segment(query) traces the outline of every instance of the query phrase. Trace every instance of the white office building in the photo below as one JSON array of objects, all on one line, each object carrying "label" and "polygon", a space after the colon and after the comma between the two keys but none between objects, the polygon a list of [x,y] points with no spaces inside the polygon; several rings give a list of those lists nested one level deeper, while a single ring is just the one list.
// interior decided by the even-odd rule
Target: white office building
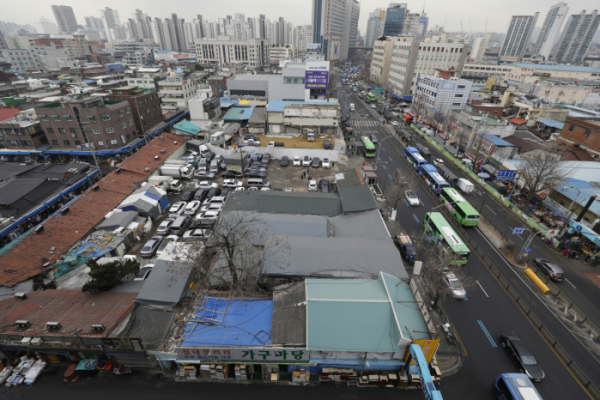
[{"label": "white office building", "polygon": [[268,40],[264,39],[250,39],[243,41],[236,40],[229,36],[220,36],[216,39],[198,39],[195,41],[197,62],[203,64],[212,64],[220,66],[225,66],[229,64],[244,64],[252,67],[269,66],[269,54],[270,48]]},{"label": "white office building", "polygon": [[531,35],[538,19],[540,13],[536,13],[532,16],[512,16],[507,32],[506,36],[501,46],[499,56],[500,60],[513,61],[519,61],[524,53],[526,48],[530,41]]},{"label": "white office building", "polygon": [[418,78],[416,91],[413,99],[413,103],[420,103],[424,104],[428,107],[445,114],[449,110],[460,110],[465,109],[472,89],[473,82],[456,78],[444,79],[435,74],[434,76],[422,75]]},{"label": "white office building", "polygon": [[299,53],[303,53],[307,52],[307,45],[312,42],[312,25],[305,25],[301,26],[294,27],[293,34],[293,43],[297,48]]},{"label": "white office building", "polygon": [[75,68],[79,67],[78,61],[71,56],[67,48],[57,48],[53,42],[50,46],[31,46],[26,49],[10,49],[2,51],[7,61],[12,64],[13,68],[23,72],[30,70],[35,70],[54,71],[63,68]]},{"label": "white office building", "polygon": [[271,63],[277,63],[281,61],[290,60],[296,60],[298,57],[298,48],[294,45],[290,45],[286,46],[272,46],[269,50],[269,58]]},{"label": "white office building", "polygon": [[135,71],[135,76],[128,76],[127,81],[127,85],[132,86],[137,86],[144,89],[156,89],[157,85],[157,82],[161,80],[162,74],[160,68],[140,68]]},{"label": "white office building", "polygon": [[546,61],[548,61],[553,47],[557,40],[562,26],[567,17],[569,9],[567,3],[559,3],[552,6],[545,19],[538,37],[534,51],[535,55],[540,55],[544,56]]},{"label": "white office building", "polygon": [[484,58],[487,47],[490,39],[490,34],[485,34],[484,36],[474,37],[473,44],[470,52],[469,59],[470,62],[478,62]]},{"label": "white office building", "polygon": [[161,98],[161,103],[165,104],[170,107],[183,108],[188,108],[188,101],[192,98],[196,96],[197,88],[198,88],[197,83],[194,78],[184,78],[172,72],[170,76],[164,80],[158,82],[159,90],[159,95]]}]

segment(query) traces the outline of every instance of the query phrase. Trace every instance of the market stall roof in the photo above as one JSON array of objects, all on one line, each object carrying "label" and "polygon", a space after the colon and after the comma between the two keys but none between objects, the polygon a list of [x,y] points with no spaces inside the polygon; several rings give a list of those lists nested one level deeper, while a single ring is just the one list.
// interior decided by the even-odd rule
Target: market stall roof
[{"label": "market stall roof", "polygon": [[115,212],[111,217],[107,218],[100,223],[96,226],[96,230],[103,230],[112,231],[121,227],[125,228],[139,216],[139,213],[136,211],[125,211],[121,212]]},{"label": "market stall roof", "polygon": [[125,338],[140,338],[145,350],[158,350],[170,332],[176,314],[173,312],[142,307],[136,307],[132,313],[126,325],[123,330],[119,332],[118,337]]},{"label": "market stall roof", "polygon": [[527,121],[524,120],[519,118],[513,118],[508,121],[516,125],[522,125],[526,123]]},{"label": "market stall roof", "polygon": [[307,349],[315,351],[384,352],[390,353],[399,352],[414,340],[426,340],[431,338],[419,308],[412,306],[416,301],[409,284],[382,272],[377,275],[377,279],[306,279],[307,329]]},{"label": "market stall roof", "polygon": [[276,286],[273,293],[273,313],[271,327],[271,331],[272,343],[291,346],[304,346],[306,343],[306,300],[305,281]]},{"label": "market stall roof", "polygon": [[227,122],[236,121],[234,122],[241,121],[246,121],[250,119],[253,113],[255,106],[234,106],[224,115],[223,120]]},{"label": "market stall roof", "polygon": [[[271,343],[271,324],[273,312],[273,301],[260,299],[238,300],[205,296],[196,306],[193,316],[189,321],[185,329],[183,341],[180,345],[184,347],[199,346],[213,347],[212,346],[234,347],[263,346]],[[198,327],[194,321],[198,321]]]},{"label": "market stall roof", "polygon": [[[574,200],[580,205],[585,206],[591,197],[595,195],[600,195],[600,189],[599,189],[587,182],[577,179],[568,178],[564,179],[565,183],[561,183],[554,186],[554,190],[558,193],[566,197],[570,200]],[[588,210],[598,216],[600,216],[600,201],[594,201]]]},{"label": "market stall roof", "polygon": [[514,147],[514,145],[504,140],[498,136],[490,134],[483,134],[483,138],[487,140],[498,147]]}]

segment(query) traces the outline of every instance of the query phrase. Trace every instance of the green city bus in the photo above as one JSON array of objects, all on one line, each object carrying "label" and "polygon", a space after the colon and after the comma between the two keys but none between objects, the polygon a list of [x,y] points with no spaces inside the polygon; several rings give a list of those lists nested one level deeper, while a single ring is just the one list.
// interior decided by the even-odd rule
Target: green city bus
[{"label": "green city bus", "polygon": [[442,188],[440,195],[440,200],[444,203],[446,207],[454,216],[461,225],[465,227],[472,227],[477,226],[480,216],[479,212],[454,188]]},{"label": "green city bus", "polygon": [[471,251],[468,248],[446,220],[440,212],[430,212],[425,214],[424,224],[426,235],[428,235],[431,241],[437,240],[436,243],[444,246],[444,250],[451,252],[454,258],[451,262],[457,264],[466,264]]},{"label": "green city bus", "polygon": [[362,135],[361,139],[364,147],[364,153],[365,157],[372,158],[370,157],[375,157],[376,153],[375,145],[374,145],[368,137]]},{"label": "green city bus", "polygon": [[369,102],[374,102],[378,101],[378,99],[376,95],[370,92],[366,94],[366,100]]}]

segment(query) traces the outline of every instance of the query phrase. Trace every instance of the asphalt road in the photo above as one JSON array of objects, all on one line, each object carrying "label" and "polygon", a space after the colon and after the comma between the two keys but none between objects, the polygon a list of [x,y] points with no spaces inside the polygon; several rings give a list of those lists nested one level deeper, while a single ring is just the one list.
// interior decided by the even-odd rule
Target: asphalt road
[{"label": "asphalt road", "polygon": [[[478,283],[478,287],[469,291],[466,301],[446,301],[445,306],[459,336],[467,356],[459,375],[445,380],[443,394],[447,397],[445,391],[454,382],[460,384],[466,382],[459,378],[469,379],[469,398],[487,398],[490,394],[490,384],[501,372],[514,372],[516,368],[500,346],[498,339],[501,333],[514,331],[523,339],[546,372],[546,380],[536,385],[543,396],[549,398],[559,398],[563,396],[586,398],[585,392],[502,288],[473,251],[467,265],[470,274]],[[598,377],[598,365],[591,356],[556,319],[523,283],[475,228],[457,232],[463,235],[469,235],[510,281],[516,286],[528,305],[533,308],[537,316],[546,321],[559,341],[578,357],[577,364],[589,367],[591,373]],[[361,122],[355,130],[360,134],[367,131],[375,134],[382,145],[379,154],[377,171],[380,185],[384,190],[391,179],[391,173],[397,169],[411,171],[406,164],[387,142],[392,141],[400,149],[400,142],[394,137],[382,142],[384,138],[392,136],[382,125]],[[401,202],[397,216],[409,233],[422,231],[422,222],[425,213],[439,204],[429,189],[422,183],[414,189],[424,206],[410,208]],[[359,121],[377,120],[380,116],[351,93],[338,96],[356,105],[355,113],[369,116],[358,117]],[[449,393],[460,393],[459,389],[449,389]]]}]

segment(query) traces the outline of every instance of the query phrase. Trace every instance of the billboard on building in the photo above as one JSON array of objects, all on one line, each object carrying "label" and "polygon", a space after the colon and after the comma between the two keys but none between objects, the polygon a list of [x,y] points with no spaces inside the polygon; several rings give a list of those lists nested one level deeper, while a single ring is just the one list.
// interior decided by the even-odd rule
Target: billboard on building
[{"label": "billboard on building", "polygon": [[310,50],[317,51],[321,50],[321,44],[319,43],[308,43],[307,46],[307,50]]},{"label": "billboard on building", "polygon": [[328,87],[329,62],[325,61],[320,61],[318,62],[307,62],[305,69],[305,89],[315,89],[326,90]]}]

